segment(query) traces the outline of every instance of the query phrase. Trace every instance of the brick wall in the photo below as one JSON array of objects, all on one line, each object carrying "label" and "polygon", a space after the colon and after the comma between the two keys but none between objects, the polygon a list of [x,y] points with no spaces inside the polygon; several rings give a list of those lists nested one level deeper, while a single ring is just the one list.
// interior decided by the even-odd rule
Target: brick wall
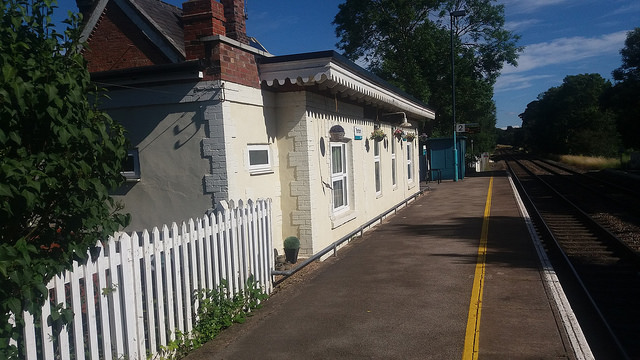
[{"label": "brick wall", "polygon": [[223,42],[218,42],[214,47],[211,54],[211,66],[207,74],[215,79],[228,81],[256,88],[260,88],[260,83],[256,61],[254,55],[239,48]]},{"label": "brick wall", "polygon": [[107,6],[88,41],[88,49],[84,49],[84,55],[88,62],[88,67],[90,72],[104,71],[169,63],[168,59],[151,43],[117,6]]},{"label": "brick wall", "polygon": [[212,194],[214,203],[221,200],[228,200],[229,190],[228,176],[227,172],[226,149],[224,138],[224,131],[222,103],[206,106],[204,114],[210,134],[210,137],[202,140],[203,157],[210,158],[211,172],[203,177],[205,192]]}]

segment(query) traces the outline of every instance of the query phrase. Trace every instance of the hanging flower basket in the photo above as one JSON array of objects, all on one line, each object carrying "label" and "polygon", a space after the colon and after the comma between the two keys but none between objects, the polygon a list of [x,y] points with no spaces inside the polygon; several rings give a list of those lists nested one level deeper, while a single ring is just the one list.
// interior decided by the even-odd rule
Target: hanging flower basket
[{"label": "hanging flower basket", "polygon": [[405,135],[405,133],[404,131],[400,129],[396,129],[393,134],[396,138],[397,140],[401,140]]},{"label": "hanging flower basket", "polygon": [[371,133],[371,134],[369,138],[372,140],[379,141],[381,141],[385,139],[387,135],[386,135],[382,129],[378,128]]},{"label": "hanging flower basket", "polygon": [[415,133],[407,133],[405,136],[406,140],[409,141],[413,141],[416,137]]}]

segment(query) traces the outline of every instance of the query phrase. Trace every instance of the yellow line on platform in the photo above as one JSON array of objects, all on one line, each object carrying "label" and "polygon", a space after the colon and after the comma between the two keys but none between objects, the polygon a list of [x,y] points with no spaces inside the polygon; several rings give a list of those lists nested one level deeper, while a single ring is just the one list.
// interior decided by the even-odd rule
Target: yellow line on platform
[{"label": "yellow line on platform", "polygon": [[479,345],[479,333],[485,272],[485,268],[487,245],[489,222],[491,204],[493,181],[493,177],[491,177],[487,196],[483,220],[481,236],[478,252],[477,260],[468,316],[463,355],[462,359],[467,360],[478,359]]}]

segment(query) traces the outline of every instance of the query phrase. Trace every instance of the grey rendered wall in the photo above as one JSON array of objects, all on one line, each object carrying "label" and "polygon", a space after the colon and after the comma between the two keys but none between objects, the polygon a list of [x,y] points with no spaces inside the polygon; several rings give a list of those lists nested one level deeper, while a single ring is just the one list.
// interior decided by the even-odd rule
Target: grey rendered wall
[{"label": "grey rendered wall", "polygon": [[226,184],[224,157],[224,144],[221,123],[220,87],[218,82],[203,82],[199,83],[159,86],[150,88],[110,91],[109,98],[100,106],[125,126],[132,148],[138,148],[141,178],[139,182],[130,182],[114,192],[114,198],[124,203],[126,212],[132,214],[132,222],[126,231],[138,231],[202,216],[217,200],[225,198]]}]

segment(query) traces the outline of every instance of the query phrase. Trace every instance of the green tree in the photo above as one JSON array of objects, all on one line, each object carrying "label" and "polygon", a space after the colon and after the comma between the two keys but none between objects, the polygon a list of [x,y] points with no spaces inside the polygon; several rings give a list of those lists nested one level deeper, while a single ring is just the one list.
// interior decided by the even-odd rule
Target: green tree
[{"label": "green tree", "polygon": [[611,156],[617,153],[619,145],[618,134],[615,125],[615,118],[611,112],[600,107],[600,100],[604,93],[611,88],[611,83],[598,74],[583,74],[565,77],[561,86],[552,88],[539,96],[538,100],[528,104],[527,108],[521,116],[527,136],[526,140],[529,148],[534,151],[544,153],[566,154],[596,156]]},{"label": "green tree", "polygon": [[620,52],[622,59],[622,65],[618,68],[614,70],[612,74],[615,81],[614,87],[607,92],[603,98],[603,106],[616,114],[617,120],[617,127],[625,147],[636,150],[640,149],[640,138],[636,135],[640,133],[640,28],[636,28],[629,32],[625,41],[625,46]]},{"label": "green tree", "polygon": [[[123,128],[97,109],[92,100],[96,90],[91,84],[85,61],[80,53],[78,24],[79,16],[71,14],[64,35],[56,32],[50,20],[55,6],[55,0],[1,0],[0,40],[0,358],[22,358],[23,345],[19,337],[23,323],[22,312],[27,311],[37,316],[48,293],[45,285],[57,274],[87,257],[88,250],[128,222],[128,216],[118,213],[120,207],[108,196],[108,190],[116,187],[124,180],[120,174],[121,165],[127,154]],[[58,324],[73,315],[56,308],[48,320]],[[15,327],[8,322],[11,312],[14,316]],[[18,340],[18,346],[10,346],[10,339]],[[56,299],[57,304],[66,299]]]},{"label": "green tree", "polygon": [[[426,132],[433,136],[450,135],[452,130],[451,111],[450,21],[449,12],[463,8],[468,12],[466,16],[457,20],[454,24],[456,64],[456,109],[458,122],[480,122],[485,137],[477,143],[486,143],[485,139],[493,139],[487,143],[495,143],[495,105],[492,99],[494,83],[504,63],[515,64],[520,48],[516,46],[518,36],[504,29],[504,7],[491,0],[471,0],[463,1],[441,0],[348,0],[339,6],[339,11],[334,20],[339,41],[337,45],[349,59],[362,61],[373,72],[433,107],[436,112],[436,122],[427,125]],[[479,151],[490,150],[478,147]]]},{"label": "green tree", "polygon": [[622,59],[622,66],[613,71],[613,76],[616,81],[629,81],[640,82],[640,28],[635,28],[635,29],[627,33],[627,37],[625,41],[625,47],[620,52]]}]

